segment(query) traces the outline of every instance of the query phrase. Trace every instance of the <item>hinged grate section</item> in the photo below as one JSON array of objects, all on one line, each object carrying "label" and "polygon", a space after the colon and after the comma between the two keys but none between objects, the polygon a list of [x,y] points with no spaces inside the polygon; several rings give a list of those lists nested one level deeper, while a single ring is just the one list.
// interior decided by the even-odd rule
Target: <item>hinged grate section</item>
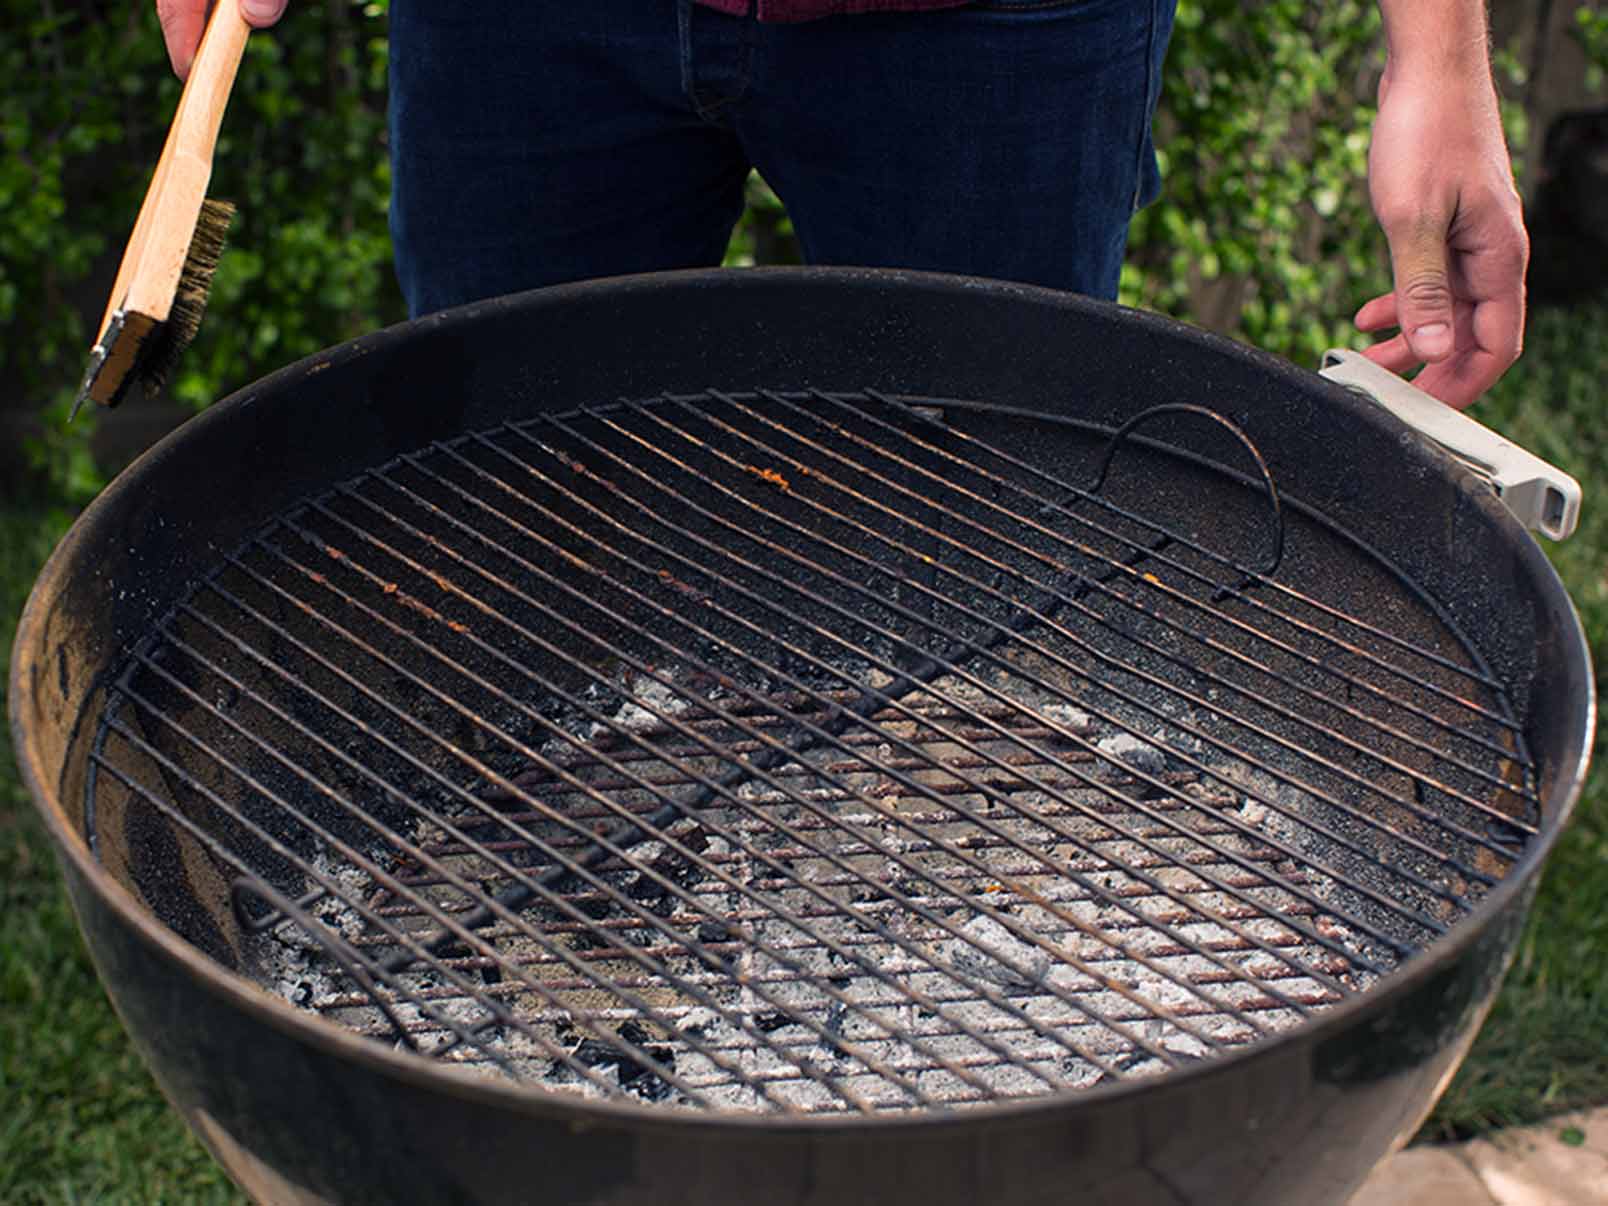
[{"label": "hinged grate section", "polygon": [[1270,483],[1167,451],[1162,436],[1188,447],[1191,417],[1172,415],[1147,439],[976,405],[857,394],[711,392],[553,414],[422,449],[307,500],[226,559],[130,661],[103,723],[86,807],[96,848],[180,934],[299,1005],[386,1042],[566,1092],[714,1109],[822,1113],[930,1109],[1041,1095],[1162,1073],[1277,1034],[1373,984],[1458,922],[1515,861],[1538,821],[1530,768],[1501,691],[1432,605],[1331,526],[1279,500]]}]

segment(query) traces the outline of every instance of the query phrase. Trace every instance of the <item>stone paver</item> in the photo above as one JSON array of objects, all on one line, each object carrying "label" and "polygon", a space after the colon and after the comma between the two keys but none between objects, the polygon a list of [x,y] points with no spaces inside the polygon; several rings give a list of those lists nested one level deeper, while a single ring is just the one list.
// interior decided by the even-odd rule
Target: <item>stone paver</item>
[{"label": "stone paver", "polygon": [[1417,1147],[1398,1153],[1380,1165],[1353,1198],[1349,1206],[1608,1206],[1608,1106],[1556,1118],[1536,1126],[1513,1130],[1462,1145]]},{"label": "stone paver", "polygon": [[1349,1206],[1494,1206],[1493,1200],[1474,1171],[1446,1147],[1426,1146],[1404,1150],[1378,1166],[1351,1201]]},{"label": "stone paver", "polygon": [[[1564,1118],[1519,1131],[1503,1133],[1467,1144],[1463,1154],[1500,1206],[1608,1206],[1608,1154],[1585,1145],[1565,1143],[1561,1137],[1569,1125],[1584,1130],[1577,1120]],[[1608,1126],[1598,1125],[1599,1141]]]}]

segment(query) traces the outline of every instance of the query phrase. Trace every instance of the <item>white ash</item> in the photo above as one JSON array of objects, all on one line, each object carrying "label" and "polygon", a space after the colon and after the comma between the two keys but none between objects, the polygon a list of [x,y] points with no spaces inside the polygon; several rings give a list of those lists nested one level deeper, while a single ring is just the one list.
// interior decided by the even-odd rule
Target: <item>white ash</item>
[{"label": "white ash", "polygon": [[1039,715],[1059,726],[1081,735],[1093,730],[1094,722],[1088,713],[1064,701],[1051,699],[1037,706]]},{"label": "white ash", "polygon": [[668,716],[679,716],[691,706],[689,700],[668,685],[655,678],[644,676],[634,681],[632,691],[634,699],[625,700],[613,718],[614,723],[625,728],[638,731],[659,727],[664,722],[650,708]]},{"label": "white ash", "polygon": [[1096,744],[1097,750],[1136,772],[1152,776],[1161,774],[1166,770],[1167,762],[1166,754],[1156,746],[1127,733],[1118,733],[1099,740]]},{"label": "white ash", "polygon": [[[578,947],[604,975],[642,981],[642,966],[614,950],[656,950],[668,974],[634,990],[652,1011],[644,1015],[604,987],[573,987],[579,973],[523,937],[487,933],[502,958],[496,999],[522,1021],[448,1057],[488,1069],[504,1059],[523,1082],[591,1099],[621,1093],[660,1104],[742,1111],[899,1109],[1041,1095],[1154,1074],[1301,1023],[1305,1011],[1338,999],[1319,970],[1333,953],[1293,933],[1275,905],[1258,912],[1261,888],[1229,890],[1258,841],[1222,823],[1226,812],[1281,838],[1287,826],[1254,800],[1266,783],[1189,783],[1170,803],[1173,831],[1124,804],[1118,788],[1081,785],[1050,763],[1021,772],[1002,798],[977,791],[949,766],[960,745],[940,739],[935,722],[887,724],[890,739],[852,747],[866,771],[841,771],[847,751],[830,745],[799,757],[808,774],[781,776],[783,790],[755,778],[673,831],[679,844],[698,829],[696,852],[746,891],[707,873],[680,881],[693,900],[669,893],[652,921],[609,905],[605,926]],[[263,978],[278,994],[380,1036],[388,1024],[316,944],[287,923],[257,940]],[[442,974],[412,971],[399,980],[423,1005],[398,1000],[392,1011],[428,1046],[491,1015]],[[638,678],[613,717],[645,741],[679,745],[645,704],[681,716],[691,702],[652,678]],[[1001,670],[986,679],[1035,717],[1092,739],[1101,729],[1088,713]],[[604,878],[648,907],[662,903],[649,885],[678,854],[658,838],[631,848]],[[1158,775],[1170,765],[1162,732],[1150,740],[1108,730],[1094,745],[1118,770]],[[923,743],[934,763],[917,776],[934,794],[917,796],[881,768],[911,756],[904,740]],[[925,694],[964,706],[1000,704],[978,688],[939,679]],[[319,863],[356,900],[376,889],[363,874]],[[333,909],[325,924],[352,941],[366,932],[362,916]],[[1355,935],[1328,915],[1318,932],[1348,950]],[[659,1076],[630,1047],[667,1053],[663,1070],[692,1095]],[[982,749],[1019,760],[1024,746],[997,736]],[[555,738],[543,755],[574,764],[578,748]],[[1206,861],[1194,830],[1211,830],[1215,852]],[[1368,976],[1345,972],[1347,991],[1367,988]],[[446,830],[427,824],[419,840],[446,841]],[[408,926],[433,935],[435,923],[421,916]],[[783,918],[797,914],[812,933]]]},{"label": "white ash", "polygon": [[1030,988],[1043,980],[1051,965],[1051,956],[1038,947],[1021,940],[998,921],[986,915],[979,915],[961,927],[961,937],[945,943],[947,959],[965,973],[980,976],[1007,987]]}]

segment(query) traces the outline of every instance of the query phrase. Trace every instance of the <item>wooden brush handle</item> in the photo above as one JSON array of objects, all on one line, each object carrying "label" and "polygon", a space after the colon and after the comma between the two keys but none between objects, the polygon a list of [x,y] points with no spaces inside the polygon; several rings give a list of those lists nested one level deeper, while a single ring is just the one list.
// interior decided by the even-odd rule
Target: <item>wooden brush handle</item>
[{"label": "wooden brush handle", "polygon": [[250,29],[238,10],[238,0],[217,0],[185,83],[166,141],[122,261],[97,338],[104,333],[113,312],[119,309],[160,322],[167,320],[208,187],[218,133]]}]

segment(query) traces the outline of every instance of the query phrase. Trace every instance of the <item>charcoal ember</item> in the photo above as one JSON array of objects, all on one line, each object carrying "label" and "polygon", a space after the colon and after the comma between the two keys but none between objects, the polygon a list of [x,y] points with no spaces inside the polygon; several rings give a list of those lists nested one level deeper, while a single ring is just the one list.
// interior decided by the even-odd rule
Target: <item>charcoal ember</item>
[{"label": "charcoal ember", "polygon": [[961,927],[961,936],[946,943],[948,959],[957,969],[970,975],[983,978],[1008,989],[1031,988],[1043,980],[1053,961],[1046,952],[1021,940],[993,918],[981,914]]}]

